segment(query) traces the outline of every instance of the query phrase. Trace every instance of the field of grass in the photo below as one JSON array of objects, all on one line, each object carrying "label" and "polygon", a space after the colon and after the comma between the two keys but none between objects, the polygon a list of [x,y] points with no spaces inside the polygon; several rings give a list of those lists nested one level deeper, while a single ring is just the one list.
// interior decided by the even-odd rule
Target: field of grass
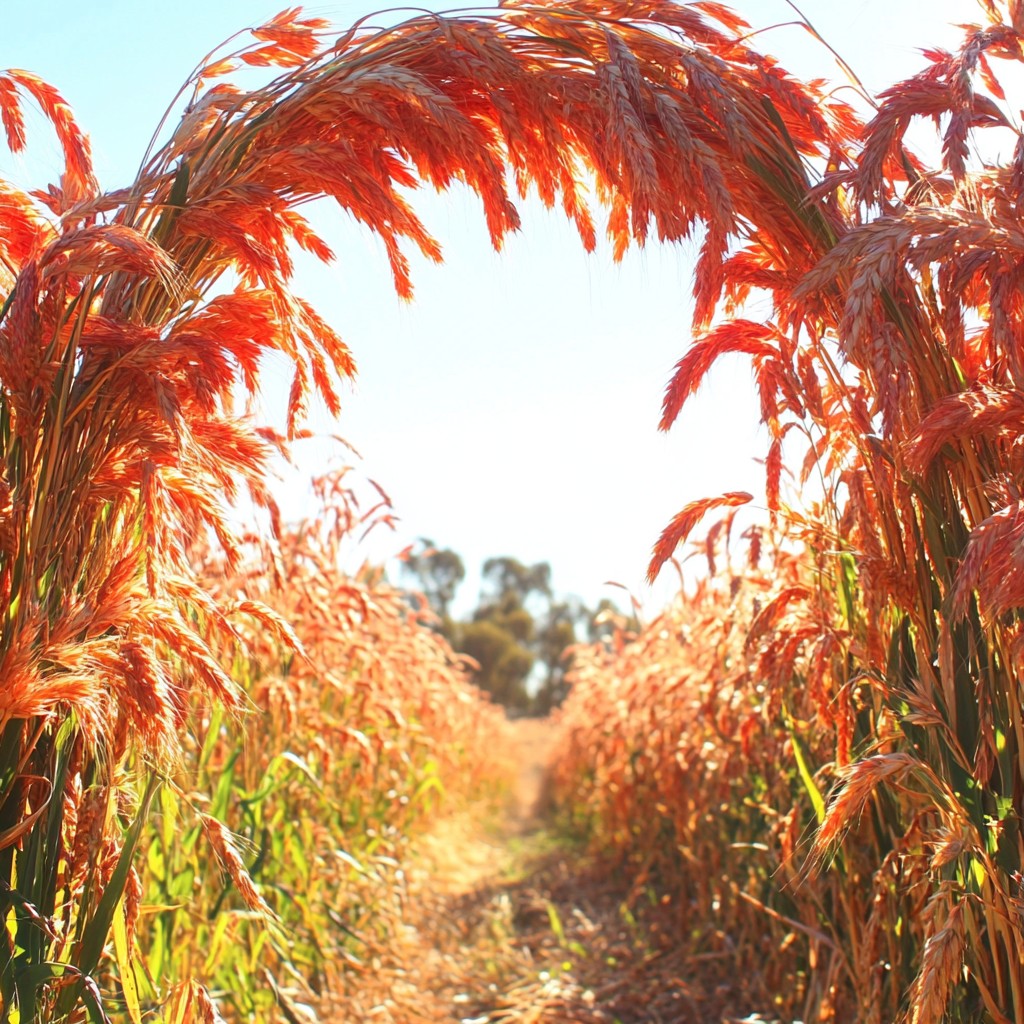
[{"label": "field of grass", "polygon": [[[216,51],[186,84],[187,107],[157,135],[135,181],[109,192],[95,181],[87,138],[57,90],[25,71],[0,71],[0,115],[10,151],[25,148],[25,104],[40,108],[63,152],[62,178],[31,193],[0,183],[0,1019],[14,1022],[302,1020],[375,972],[402,927],[410,846],[437,819],[442,799],[469,801],[510,783],[507,725],[433,628],[373,567],[343,573],[341,551],[388,509],[359,509],[343,470],[317,481],[318,508],[304,524],[281,523],[267,475],[271,457],[301,437],[310,401],[339,412],[338,385],[355,367],[337,331],[292,289],[295,247],[329,262],[334,256],[299,209],[324,196],[383,240],[399,295],[412,295],[406,246],[440,261],[440,250],[412,206],[413,187],[464,184],[479,196],[494,247],[520,225],[515,200],[532,191],[570,218],[590,251],[601,212],[617,258],[631,245],[699,236],[693,337],[666,388],[661,428],[668,429],[723,355],[750,359],[767,439],[764,519],[742,519],[752,495],[732,492],[688,503],[654,544],[653,578],[710,515],[722,516],[699,545],[709,568],[655,621],[577,652],[550,784],[557,819],[669,916],[658,921],[685,970],[742,980],[738,1008],[781,1020],[1010,1022],[1024,1019],[1021,804],[1024,799],[1022,389],[1024,133],[999,76],[1024,59],[1024,7],[985,0],[957,52],[924,51],[922,72],[871,98],[788,77],[739,17],[719,5],[575,0],[567,7],[527,4],[341,32],[291,9],[260,28],[230,57]],[[279,434],[253,418],[268,353],[293,367],[287,424]],[[915,121],[935,127],[934,159],[911,151],[906,132]],[[268,69],[261,86],[231,84],[239,65]],[[1013,155],[996,164],[988,136]]]}]

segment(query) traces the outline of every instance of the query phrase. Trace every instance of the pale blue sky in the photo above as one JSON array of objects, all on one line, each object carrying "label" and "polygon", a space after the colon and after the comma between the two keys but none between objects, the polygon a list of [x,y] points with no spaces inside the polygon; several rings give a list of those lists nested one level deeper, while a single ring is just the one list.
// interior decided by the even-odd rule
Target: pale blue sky
[{"label": "pale blue sky", "polygon": [[[416,202],[445,248],[446,264],[439,268],[413,259],[416,301],[404,306],[394,296],[382,251],[366,233],[326,211],[329,238],[340,257],[333,269],[303,266],[296,289],[319,306],[352,347],[361,371],[336,430],[364,454],[364,469],[391,493],[401,520],[399,534],[377,539],[373,554],[382,558],[423,534],[459,551],[471,566],[494,554],[552,563],[555,588],[594,600],[620,596],[603,582],[617,579],[653,607],[670,592],[671,580],[650,595],[641,584],[649,552],[661,529],[687,501],[729,490],[762,491],[756,416],[748,368],[741,362],[720,367],[668,437],[656,432],[663,386],[687,345],[693,247],[650,247],[615,266],[606,247],[588,258],[561,218],[527,204],[524,230],[499,257],[489,250],[479,210],[464,197],[422,194]],[[85,6],[76,0],[5,0],[2,66],[26,67],[62,90],[93,142],[100,181],[110,189],[130,180],[163,109],[197,60],[234,30],[266,20],[285,4],[260,0],[181,0],[157,4],[115,0]],[[850,0],[804,0],[800,8],[873,89],[910,74],[923,63],[916,46],[956,43],[949,22],[978,20],[973,0]],[[828,53],[795,28],[776,28],[759,36],[760,48],[778,54],[793,72],[842,80]],[[20,179],[60,173],[56,148],[39,122],[32,124],[30,162],[14,161],[0,149],[0,173]],[[745,0],[732,5],[757,27],[794,19],[784,0]],[[305,8],[344,27],[373,7],[351,2]],[[285,510],[294,517],[306,509],[302,481],[291,479],[280,490]],[[306,444],[303,457],[307,472],[322,468],[332,451],[326,442]],[[265,399],[269,416],[280,416],[284,389],[272,388]]]}]

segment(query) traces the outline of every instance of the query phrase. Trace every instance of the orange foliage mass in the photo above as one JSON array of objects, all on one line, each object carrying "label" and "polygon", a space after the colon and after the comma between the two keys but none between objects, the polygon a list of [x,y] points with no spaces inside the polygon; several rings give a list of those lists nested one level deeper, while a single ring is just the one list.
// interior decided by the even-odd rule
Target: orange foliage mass
[{"label": "orange foliage mass", "polygon": [[[101,193],[84,137],[57,91],[25,71],[0,72],[0,120],[13,151],[26,144],[21,104],[31,97],[54,127],[66,161],[61,181],[32,194],[0,186],[0,728],[0,866],[29,906],[7,951],[56,1015],[90,996],[120,887],[127,893],[135,808],[125,773],[133,749],[167,764],[198,701],[241,707],[246,697],[215,655],[237,636],[225,598],[198,576],[188,554],[192,540],[213,535],[234,572],[247,552],[226,506],[241,493],[276,516],[265,475],[270,454],[296,435],[312,394],[337,411],[339,380],[355,367],[341,336],[292,290],[292,244],[328,261],[332,251],[296,207],[325,196],[383,240],[398,294],[411,296],[407,246],[439,261],[442,250],[415,212],[409,191],[463,183],[479,196],[493,245],[519,226],[515,192],[560,204],[589,250],[596,242],[592,189],[617,258],[634,242],[702,235],[694,285],[696,342],[668,387],[665,428],[721,353],[751,356],[769,443],[766,461],[772,574],[702,591],[698,665],[661,679],[655,662],[632,664],[614,710],[578,702],[614,722],[594,797],[611,835],[626,844],[632,811],[684,838],[671,857],[694,855],[728,878],[714,898],[768,913],[783,953],[804,935],[806,961],[772,960],[764,976],[823,1020],[842,1011],[934,1022],[946,1010],[965,1019],[1024,1020],[1020,899],[1024,724],[1020,711],[1020,471],[1013,395],[1024,383],[1019,221],[1024,142],[998,167],[974,155],[985,129],[1021,134],[1000,86],[999,62],[1023,60],[1021,5],[988,0],[956,53],[925,51],[926,70],[884,92],[867,122],[820,83],[801,83],[746,43],[746,23],[717,4],[579,0],[570,7],[521,3],[462,17],[419,15],[388,30],[357,27],[333,39],[323,22],[286,10],[233,54],[213,53],[186,84],[181,122],[157,136],[134,183]],[[742,814],[771,822],[753,835],[787,866],[802,834],[821,824],[816,854],[857,827],[862,849],[836,852],[829,882],[791,898],[733,849],[752,824]],[[254,428],[244,406],[272,350],[294,367],[285,439]],[[653,575],[707,510],[748,500],[733,493],[686,506],[655,548]],[[822,491],[804,512],[782,503],[784,456]],[[907,149],[906,129],[918,117],[938,125],[940,156],[934,168]],[[222,78],[237,61],[280,70],[270,83],[244,92]],[[636,647],[676,665],[682,619]],[[49,985],[68,944],[83,980]],[[772,307],[763,326],[738,315],[755,292]],[[367,733],[346,722],[337,737],[360,746]],[[288,631],[268,613],[255,616],[280,639]],[[88,908],[75,902],[110,887],[111,898]],[[321,615],[314,602],[296,612],[337,629]],[[836,782],[838,795],[826,806],[818,788]]]}]

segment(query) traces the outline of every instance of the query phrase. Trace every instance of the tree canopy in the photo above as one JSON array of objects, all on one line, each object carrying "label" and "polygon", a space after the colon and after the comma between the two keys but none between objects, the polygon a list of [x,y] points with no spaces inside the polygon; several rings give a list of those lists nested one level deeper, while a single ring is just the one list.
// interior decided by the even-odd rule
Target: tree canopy
[{"label": "tree canopy", "polygon": [[463,618],[453,618],[449,612],[456,592],[466,575],[462,558],[454,551],[421,538],[421,546],[407,556],[402,569],[438,616],[438,627],[456,651],[468,655],[476,665],[474,676],[476,683],[509,709],[545,713],[562,701],[567,691],[565,676],[571,662],[571,648],[579,641],[601,637],[601,616],[616,608],[606,598],[593,610],[578,598],[557,596],[552,588],[552,571],[549,562],[525,563],[511,556],[490,557],[482,564],[481,588],[476,607]]},{"label": "tree canopy", "polygon": [[452,550],[437,548],[431,540],[421,538],[422,549],[410,552],[406,557],[404,567],[406,574],[414,579],[427,602],[443,620],[448,616],[449,606],[459,585],[465,579],[465,567],[460,556]]}]

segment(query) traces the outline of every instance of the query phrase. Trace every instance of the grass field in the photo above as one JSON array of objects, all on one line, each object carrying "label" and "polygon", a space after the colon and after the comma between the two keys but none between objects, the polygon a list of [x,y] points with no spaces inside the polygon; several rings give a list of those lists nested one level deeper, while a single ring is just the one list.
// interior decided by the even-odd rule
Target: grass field
[{"label": "grass field", "polygon": [[[681,993],[657,1018],[1007,1023],[1024,1018],[1021,801],[1024,792],[1021,334],[1020,220],[1024,143],[1011,86],[1024,39],[1024,7],[984,0],[958,51],[924,50],[920,73],[873,97],[787,76],[739,16],[718,5],[576,0],[568,7],[526,4],[344,32],[290,9],[247,35],[233,55],[213,54],[186,83],[184,116],[158,133],[135,180],[108,192],[95,179],[88,140],[57,89],[23,70],[0,72],[0,121],[14,155],[26,147],[26,109],[38,109],[59,143],[64,173],[32,193],[0,181],[0,905],[0,1018],[11,1021],[304,1020],[372,991],[408,930],[416,837],[456,828],[439,808],[481,808],[515,786],[525,727],[511,728],[429,621],[373,567],[342,572],[342,549],[389,512],[386,501],[360,508],[346,470],[316,481],[318,509],[304,524],[282,523],[267,476],[271,458],[302,438],[310,402],[339,413],[339,388],[356,367],[338,331],[293,289],[296,250],[330,263],[334,253],[301,211],[326,197],[383,242],[398,295],[411,296],[408,248],[440,262],[440,246],[415,213],[415,187],[465,186],[478,196],[494,247],[520,225],[516,202],[531,192],[566,214],[589,252],[604,229],[617,259],[632,245],[697,237],[693,335],[666,387],[661,425],[667,431],[723,356],[750,361],[767,441],[763,516],[743,519],[754,498],[739,491],[691,500],[655,541],[649,575],[695,550],[708,566],[668,610],[639,629],[610,621],[604,641],[574,651],[572,693],[559,713],[548,795],[553,825],[511,868],[547,880],[521,906],[484,871],[497,904],[442,899],[435,907],[489,995],[452,991],[481,1020],[603,1019],[608,999],[647,980]],[[292,367],[287,422],[276,432],[253,418],[269,354]],[[550,893],[593,870],[619,924]],[[929,158],[907,142],[912,123],[935,131]],[[240,66],[267,70],[261,84],[232,84]]]}]

